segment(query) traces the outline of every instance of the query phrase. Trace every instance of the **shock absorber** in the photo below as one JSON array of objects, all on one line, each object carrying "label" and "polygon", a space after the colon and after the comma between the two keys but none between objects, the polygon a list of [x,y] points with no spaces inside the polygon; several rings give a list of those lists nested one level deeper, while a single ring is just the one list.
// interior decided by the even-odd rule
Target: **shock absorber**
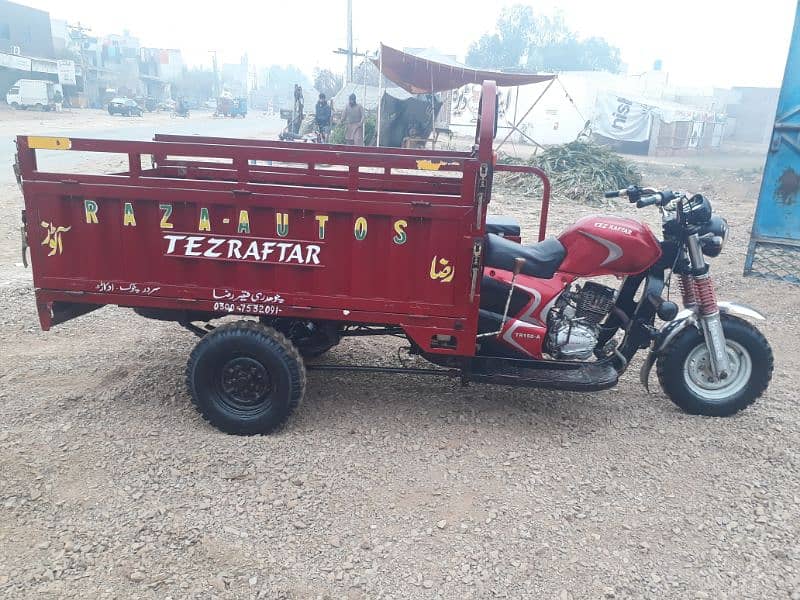
[{"label": "shock absorber", "polygon": [[714,285],[712,279],[706,274],[705,276],[695,277],[693,289],[696,300],[702,315],[706,316],[718,313],[718,308]]},{"label": "shock absorber", "polygon": [[708,267],[704,260],[698,234],[694,233],[687,237],[687,247],[693,272],[691,279],[695,298],[699,309],[700,323],[708,350],[713,371],[716,377],[724,380],[728,375],[730,366],[726,346],[726,342],[713,283],[708,273]]},{"label": "shock absorber", "polygon": [[677,281],[679,290],[681,294],[684,307],[687,308],[691,308],[697,306],[698,302],[695,292],[695,287],[693,279],[689,274],[680,274]]}]

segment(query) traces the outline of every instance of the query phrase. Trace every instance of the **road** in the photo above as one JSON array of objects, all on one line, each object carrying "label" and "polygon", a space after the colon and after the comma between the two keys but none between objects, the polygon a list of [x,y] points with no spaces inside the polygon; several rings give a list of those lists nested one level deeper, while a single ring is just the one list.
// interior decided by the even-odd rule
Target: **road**
[{"label": "road", "polygon": [[[0,183],[0,597],[17,599],[318,598],[431,600],[435,598],[652,599],[799,599],[800,593],[800,415],[797,343],[800,333],[797,291],[782,283],[741,278],[760,177],[716,169],[707,172],[645,164],[644,181],[659,188],[674,184],[706,194],[734,231],[711,270],[720,298],[742,301],[770,314],[760,326],[774,348],[776,367],[771,388],[753,407],[727,420],[681,414],[658,389],[655,375],[648,395],[638,383],[639,356],[614,390],[589,394],[478,385],[463,387],[435,378],[310,371],[304,403],[282,432],[267,437],[237,438],[219,433],[197,416],[184,385],[186,359],[197,340],[173,323],[143,320],[125,309],[110,306],[43,332],[39,328],[30,270],[21,267],[19,220],[22,196],[15,183]],[[11,135],[21,133],[148,139],[155,131],[263,136],[280,128],[280,122],[253,115],[245,121],[215,121],[202,115],[180,122],[159,114],[138,122],[86,111],[72,115],[24,115],[12,123],[0,111],[0,175],[9,175]],[[398,367],[403,341],[352,337],[321,359],[329,364],[374,364]],[[497,181],[489,211],[518,218],[529,241],[539,220],[528,196]],[[549,231],[556,232],[600,207],[556,197],[551,208]],[[644,219],[658,232],[660,215],[619,202],[601,208],[622,217]],[[90,165],[97,173],[113,168],[107,158]],[[70,152],[54,153],[62,166]]]},{"label": "road", "polygon": [[[4,111],[0,117],[0,185],[13,182],[14,140],[16,135],[49,135],[109,139],[150,140],[155,133],[241,137],[259,137],[276,138],[285,124],[276,116],[266,116],[254,112],[244,119],[213,118],[210,113],[193,113],[189,119],[171,118],[166,114],[147,114],[142,118],[112,117],[100,111],[86,111],[59,114],[31,113]],[[85,154],[54,152],[40,152],[39,167],[44,170],[64,171],[73,168],[85,159]]]}]

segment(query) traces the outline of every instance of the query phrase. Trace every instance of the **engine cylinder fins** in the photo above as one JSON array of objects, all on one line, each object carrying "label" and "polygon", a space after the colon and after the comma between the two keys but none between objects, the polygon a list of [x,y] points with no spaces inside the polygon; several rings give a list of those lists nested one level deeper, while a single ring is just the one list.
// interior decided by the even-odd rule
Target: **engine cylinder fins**
[{"label": "engine cylinder fins", "polygon": [[614,289],[592,281],[585,283],[577,294],[576,311],[576,318],[582,319],[584,323],[599,324],[606,316],[613,306],[616,293]]}]

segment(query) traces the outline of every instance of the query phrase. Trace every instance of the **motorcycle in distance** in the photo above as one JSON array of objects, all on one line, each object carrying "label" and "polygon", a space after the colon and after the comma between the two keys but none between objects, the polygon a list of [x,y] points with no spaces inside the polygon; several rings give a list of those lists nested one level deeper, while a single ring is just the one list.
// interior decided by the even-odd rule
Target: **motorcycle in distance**
[{"label": "motorcycle in distance", "polygon": [[[688,413],[712,416],[730,416],[752,404],[768,387],[773,369],[773,355],[768,341],[750,321],[765,319],[757,310],[732,302],[718,301],[706,257],[717,257],[723,249],[728,233],[728,223],[713,213],[710,201],[702,196],[633,186],[626,189],[606,193],[606,197],[625,197],[639,208],[657,206],[662,214],[663,241],[658,240],[647,225],[633,219],[595,215],[581,219],[558,236],[527,247],[507,238],[509,231],[486,235],[477,354],[473,373],[486,373],[485,380],[503,383],[500,362],[519,364],[515,377],[547,369],[549,380],[532,386],[587,391],[613,387],[638,350],[650,349],[639,376],[646,388],[653,365],[662,389],[673,402]],[[611,275],[622,279],[618,291],[595,281],[576,282],[580,279]],[[684,309],[663,296],[671,280],[676,280]],[[667,324],[658,329],[656,315]]]},{"label": "motorcycle in distance", "polygon": [[170,118],[179,118],[177,117],[185,118],[189,118],[190,114],[190,110],[186,104],[183,100],[178,100],[170,114]]}]

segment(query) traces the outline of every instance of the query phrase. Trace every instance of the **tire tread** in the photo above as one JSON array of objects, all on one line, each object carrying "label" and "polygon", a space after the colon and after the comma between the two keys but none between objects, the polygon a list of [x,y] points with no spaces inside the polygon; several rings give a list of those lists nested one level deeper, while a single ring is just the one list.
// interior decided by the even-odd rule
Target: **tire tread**
[{"label": "tire tread", "polygon": [[[680,334],[658,358],[656,368],[657,375],[660,385],[671,401],[687,413],[708,416],[730,416],[737,413],[751,405],[765,392],[771,379],[774,368],[774,359],[772,350],[766,338],[760,330],[747,321],[725,314],[722,318],[723,326],[741,327],[751,335],[763,353],[764,373],[755,381],[759,382],[757,389],[752,389],[753,377],[746,388],[738,393],[738,398],[731,403],[721,404],[704,403],[696,400],[691,392],[685,389],[681,378],[670,375],[675,365],[681,364],[687,355],[681,343],[683,336],[692,335],[693,329],[688,329]],[[751,356],[754,373],[757,367],[755,358]]]},{"label": "tire tread", "polygon": [[289,399],[288,409],[280,420],[270,424],[265,430],[256,433],[269,434],[283,427],[289,418],[299,406],[305,393],[307,378],[304,362],[297,349],[288,338],[278,331],[255,321],[241,320],[234,322],[223,324],[201,339],[190,354],[185,373],[187,387],[193,404],[203,418],[213,426],[228,433],[247,435],[253,433],[239,429],[231,429],[226,422],[221,421],[212,413],[208,413],[198,401],[198,391],[195,387],[193,375],[195,364],[211,340],[243,335],[255,336],[270,345],[277,346],[278,350],[287,357],[286,363],[289,368],[292,393]]}]

